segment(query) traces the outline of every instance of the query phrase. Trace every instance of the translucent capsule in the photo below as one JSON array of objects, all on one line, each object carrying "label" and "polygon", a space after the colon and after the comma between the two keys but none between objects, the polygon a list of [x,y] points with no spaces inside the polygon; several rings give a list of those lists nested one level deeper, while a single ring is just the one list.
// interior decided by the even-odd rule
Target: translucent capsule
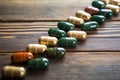
[{"label": "translucent capsule", "polygon": [[84,9],[87,13],[88,13],[92,15],[94,15],[98,13],[99,11],[99,9],[95,7],[89,6]]},{"label": "translucent capsule", "polygon": [[101,1],[105,3],[105,4],[109,4],[110,0],[99,0]]},{"label": "translucent capsule", "polygon": [[41,36],[39,39],[39,43],[42,44],[49,46],[56,46],[58,41],[59,40],[55,37],[45,36]]},{"label": "translucent capsule", "polygon": [[115,5],[120,6],[120,0],[110,0],[110,4],[111,4]]},{"label": "translucent capsule", "polygon": [[73,37],[79,40],[85,40],[87,37],[87,33],[84,31],[80,31],[70,30],[72,31],[68,31],[67,34],[68,37]]},{"label": "translucent capsule", "polygon": [[84,20],[81,18],[79,18],[71,16],[66,20],[69,22],[77,26],[78,26],[84,23]]},{"label": "translucent capsule", "polygon": [[95,0],[92,2],[92,6],[97,8],[102,9],[105,7],[105,3],[101,1],[97,0]]},{"label": "translucent capsule", "polygon": [[86,31],[93,31],[97,29],[98,25],[99,24],[95,21],[91,21],[89,22],[85,22],[85,23],[81,25],[81,30]]},{"label": "translucent capsule", "polygon": [[58,28],[50,28],[48,31],[49,36],[57,37],[58,38],[65,37],[66,36],[66,32],[65,31]]},{"label": "translucent capsule", "polygon": [[107,9],[111,9],[112,10],[114,14],[119,14],[120,11],[120,7],[115,5],[109,4],[108,4],[104,7]]},{"label": "translucent capsule", "polygon": [[88,13],[84,11],[80,10],[78,11],[77,11],[75,15],[76,15],[76,17],[84,19],[86,21],[88,21],[91,17],[92,16]]},{"label": "translucent capsule", "polygon": [[33,54],[30,52],[17,52],[13,53],[11,57],[12,63],[23,63],[28,61],[29,60],[34,58]]},{"label": "translucent capsule", "polygon": [[26,74],[26,71],[24,67],[20,67],[12,66],[5,66],[4,68],[3,66],[2,73],[3,77],[8,78],[24,78]]},{"label": "translucent capsule", "polygon": [[66,48],[72,47],[76,47],[77,43],[77,39],[75,38],[67,37],[63,37],[59,39],[59,43],[58,41],[60,47],[68,47]]},{"label": "translucent capsule", "polygon": [[29,60],[28,63],[28,68],[31,69],[36,70],[40,69],[44,69],[48,68],[49,64],[49,60],[46,58],[34,58],[36,59]]},{"label": "translucent capsule", "polygon": [[48,48],[46,51],[47,56],[51,58],[60,58],[64,57],[64,56],[66,52],[64,48],[60,47],[55,47],[53,48]]},{"label": "translucent capsule", "polygon": [[28,44],[27,49],[27,51],[32,52],[34,54],[43,54],[47,48],[47,46],[42,44]]},{"label": "translucent capsule", "polygon": [[74,30],[75,26],[71,23],[62,21],[60,21],[57,25],[59,29],[61,29],[67,32],[67,31],[72,30]]}]

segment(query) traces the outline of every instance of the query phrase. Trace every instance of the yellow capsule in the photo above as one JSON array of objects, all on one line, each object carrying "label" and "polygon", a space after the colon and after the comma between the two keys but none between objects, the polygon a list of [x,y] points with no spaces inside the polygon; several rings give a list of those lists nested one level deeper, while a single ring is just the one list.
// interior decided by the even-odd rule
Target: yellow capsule
[{"label": "yellow capsule", "polygon": [[84,23],[84,20],[81,18],[79,18],[71,16],[66,20],[69,22],[75,25],[80,25]]},{"label": "yellow capsule", "polygon": [[112,10],[114,14],[118,14],[120,11],[120,10],[119,6],[117,6],[112,4],[108,4],[104,7],[107,9],[111,9]]},{"label": "yellow capsule", "polygon": [[110,4],[111,4],[115,5],[120,6],[120,0],[110,0]]},{"label": "yellow capsule", "polygon": [[24,78],[26,74],[26,71],[24,67],[20,67],[12,66],[5,66],[4,68],[3,66],[2,73],[3,77],[12,78]]},{"label": "yellow capsule", "polygon": [[39,43],[42,44],[49,46],[56,46],[58,41],[59,40],[55,37],[45,36],[41,36],[39,39]]},{"label": "yellow capsule", "polygon": [[28,44],[27,48],[27,52],[28,51],[34,54],[43,54],[47,48],[47,46],[42,44]]},{"label": "yellow capsule", "polygon": [[81,40],[85,40],[87,37],[87,33],[84,31],[78,31],[72,30],[67,32],[67,36],[77,38],[75,39]]},{"label": "yellow capsule", "polygon": [[105,3],[105,4],[109,4],[110,0],[99,0],[101,1]]},{"label": "yellow capsule", "polygon": [[84,19],[86,21],[90,20],[91,16],[90,14],[84,11],[80,10],[76,12],[76,17]]}]

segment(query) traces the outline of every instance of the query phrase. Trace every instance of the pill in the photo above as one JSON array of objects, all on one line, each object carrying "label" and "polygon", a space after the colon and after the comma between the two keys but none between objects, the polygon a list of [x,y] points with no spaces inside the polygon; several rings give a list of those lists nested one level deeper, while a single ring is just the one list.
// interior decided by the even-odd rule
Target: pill
[{"label": "pill", "polygon": [[111,1],[109,0],[99,0],[105,3],[106,4],[107,4]]},{"label": "pill", "polygon": [[106,18],[102,15],[94,15],[91,17],[91,21],[95,21],[99,24],[103,24],[105,22]]},{"label": "pill", "polygon": [[63,21],[60,21],[60,23],[59,21],[57,25],[59,29],[66,31],[66,32],[70,30],[74,30],[75,26],[71,23]]},{"label": "pill", "polygon": [[88,13],[92,15],[94,15],[98,13],[99,11],[99,9],[95,7],[89,6],[87,6],[84,10]]},{"label": "pill", "polygon": [[91,22],[86,22],[81,25],[81,30],[86,31],[93,31],[97,29],[98,25],[99,24],[95,21],[89,21]]},{"label": "pill", "polygon": [[112,10],[114,14],[119,14],[120,11],[120,7],[112,4],[108,4],[104,7],[107,9],[111,9]]},{"label": "pill", "polygon": [[26,71],[24,67],[10,66],[4,66],[2,70],[2,76],[6,78],[24,78],[26,74]]},{"label": "pill", "polygon": [[65,47],[69,48],[76,47],[77,43],[77,39],[75,38],[67,37],[63,37],[59,39],[59,43],[58,41],[60,47]]},{"label": "pill", "polygon": [[65,37],[66,36],[66,32],[63,30],[58,29],[60,28],[50,28],[48,31],[49,36],[57,37],[58,38]]},{"label": "pill", "polygon": [[80,10],[78,10],[75,15],[76,15],[76,17],[84,19],[86,21],[87,21],[91,18],[91,14],[88,13],[84,11]]},{"label": "pill", "polygon": [[101,9],[98,14],[101,15],[105,16],[106,18],[110,18],[114,15],[113,14],[112,10],[108,9]]},{"label": "pill", "polygon": [[12,63],[24,63],[28,61],[29,60],[34,58],[33,54],[30,52],[17,52],[13,53],[11,57]]},{"label": "pill", "polygon": [[28,61],[28,68],[31,69],[36,70],[40,69],[44,69],[48,68],[49,64],[49,60],[48,59],[43,57],[44,58],[36,58]]},{"label": "pill", "polygon": [[39,44],[43,44],[47,46],[56,46],[58,41],[59,40],[55,37],[45,36],[41,36],[39,39]]},{"label": "pill", "polygon": [[47,48],[46,52],[47,56],[47,57],[54,58],[63,58],[66,52],[64,48],[60,47],[55,47],[51,48]]},{"label": "pill", "polygon": [[110,4],[111,4],[115,5],[120,6],[120,0],[110,0]]},{"label": "pill", "polygon": [[72,31],[68,31],[67,34],[68,37],[73,37],[77,39],[78,40],[85,40],[87,37],[87,33],[85,31],[81,31],[71,30]]},{"label": "pill", "polygon": [[101,1],[97,0],[95,0],[92,2],[92,6],[97,8],[102,9],[105,7],[105,3]]},{"label": "pill", "polygon": [[47,48],[47,46],[42,44],[28,44],[27,49],[27,51],[32,52],[34,54],[43,54]]},{"label": "pill", "polygon": [[81,18],[79,18],[71,16],[66,20],[69,22],[75,25],[76,26],[78,26],[84,23],[84,20]]}]

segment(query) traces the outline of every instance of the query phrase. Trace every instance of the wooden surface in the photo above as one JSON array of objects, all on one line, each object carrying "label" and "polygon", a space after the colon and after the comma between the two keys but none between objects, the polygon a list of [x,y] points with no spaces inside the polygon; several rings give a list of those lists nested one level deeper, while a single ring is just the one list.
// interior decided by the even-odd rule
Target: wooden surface
[{"label": "wooden surface", "polygon": [[[106,21],[106,23],[102,25],[101,24],[97,30],[98,31],[87,32],[88,34],[88,38],[84,41],[79,41],[79,42],[76,48],[72,49],[66,49],[67,51],[65,58],[58,60],[60,59],[50,59],[50,65],[48,69],[46,70],[35,71],[27,70],[27,73],[25,80],[34,80],[32,79],[39,80],[120,80],[120,75],[119,77],[120,71],[120,15],[117,16],[115,16],[111,19]],[[26,50],[26,46],[31,43],[38,43],[38,38],[43,35],[48,35],[47,30],[52,27],[57,27],[57,25],[58,21],[62,20],[66,21],[66,19],[70,16],[74,16],[76,11],[80,9],[84,10],[85,6],[91,5],[92,0],[86,0],[82,1],[78,0],[71,1],[73,0],[51,0],[53,1],[45,0],[0,0],[0,70],[1,70],[3,66],[12,64],[11,63],[10,58],[11,54],[15,51],[24,51]],[[27,69],[27,64],[25,65],[20,65],[18,66],[23,66]],[[75,29],[79,30],[81,29],[77,28]],[[0,76],[1,78],[1,74],[0,72]]]}]

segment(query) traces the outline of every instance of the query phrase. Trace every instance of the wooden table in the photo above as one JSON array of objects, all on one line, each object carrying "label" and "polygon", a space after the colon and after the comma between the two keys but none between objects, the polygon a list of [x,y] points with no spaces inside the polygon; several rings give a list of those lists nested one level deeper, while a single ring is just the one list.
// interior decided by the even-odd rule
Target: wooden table
[{"label": "wooden table", "polygon": [[[97,30],[98,31],[87,32],[88,36],[87,40],[83,41],[79,41],[79,42],[76,48],[72,49],[66,49],[67,51],[65,58],[61,59],[50,59],[50,64],[48,69],[47,70],[43,70],[35,71],[27,70],[27,76],[26,74],[25,80],[120,80],[120,16],[118,15],[119,16],[115,16],[111,19],[106,21],[106,23],[102,25],[101,24]],[[53,27],[57,27],[57,26],[58,21],[64,20],[64,21],[70,16],[74,16],[76,11],[80,9],[80,10],[84,10],[85,6],[91,5],[92,0],[83,0],[85,1],[79,0],[51,0],[53,1],[45,0],[1,0],[0,3],[0,70],[1,70],[3,66],[12,64],[10,58],[13,52],[16,51],[24,51],[26,50],[26,46],[31,43],[38,43],[38,38],[43,35],[48,35],[47,32],[49,28]],[[21,65],[19,66],[23,66],[27,69],[27,65]],[[80,30],[79,28],[76,30]],[[0,76],[1,78],[1,74],[0,72]]]}]

